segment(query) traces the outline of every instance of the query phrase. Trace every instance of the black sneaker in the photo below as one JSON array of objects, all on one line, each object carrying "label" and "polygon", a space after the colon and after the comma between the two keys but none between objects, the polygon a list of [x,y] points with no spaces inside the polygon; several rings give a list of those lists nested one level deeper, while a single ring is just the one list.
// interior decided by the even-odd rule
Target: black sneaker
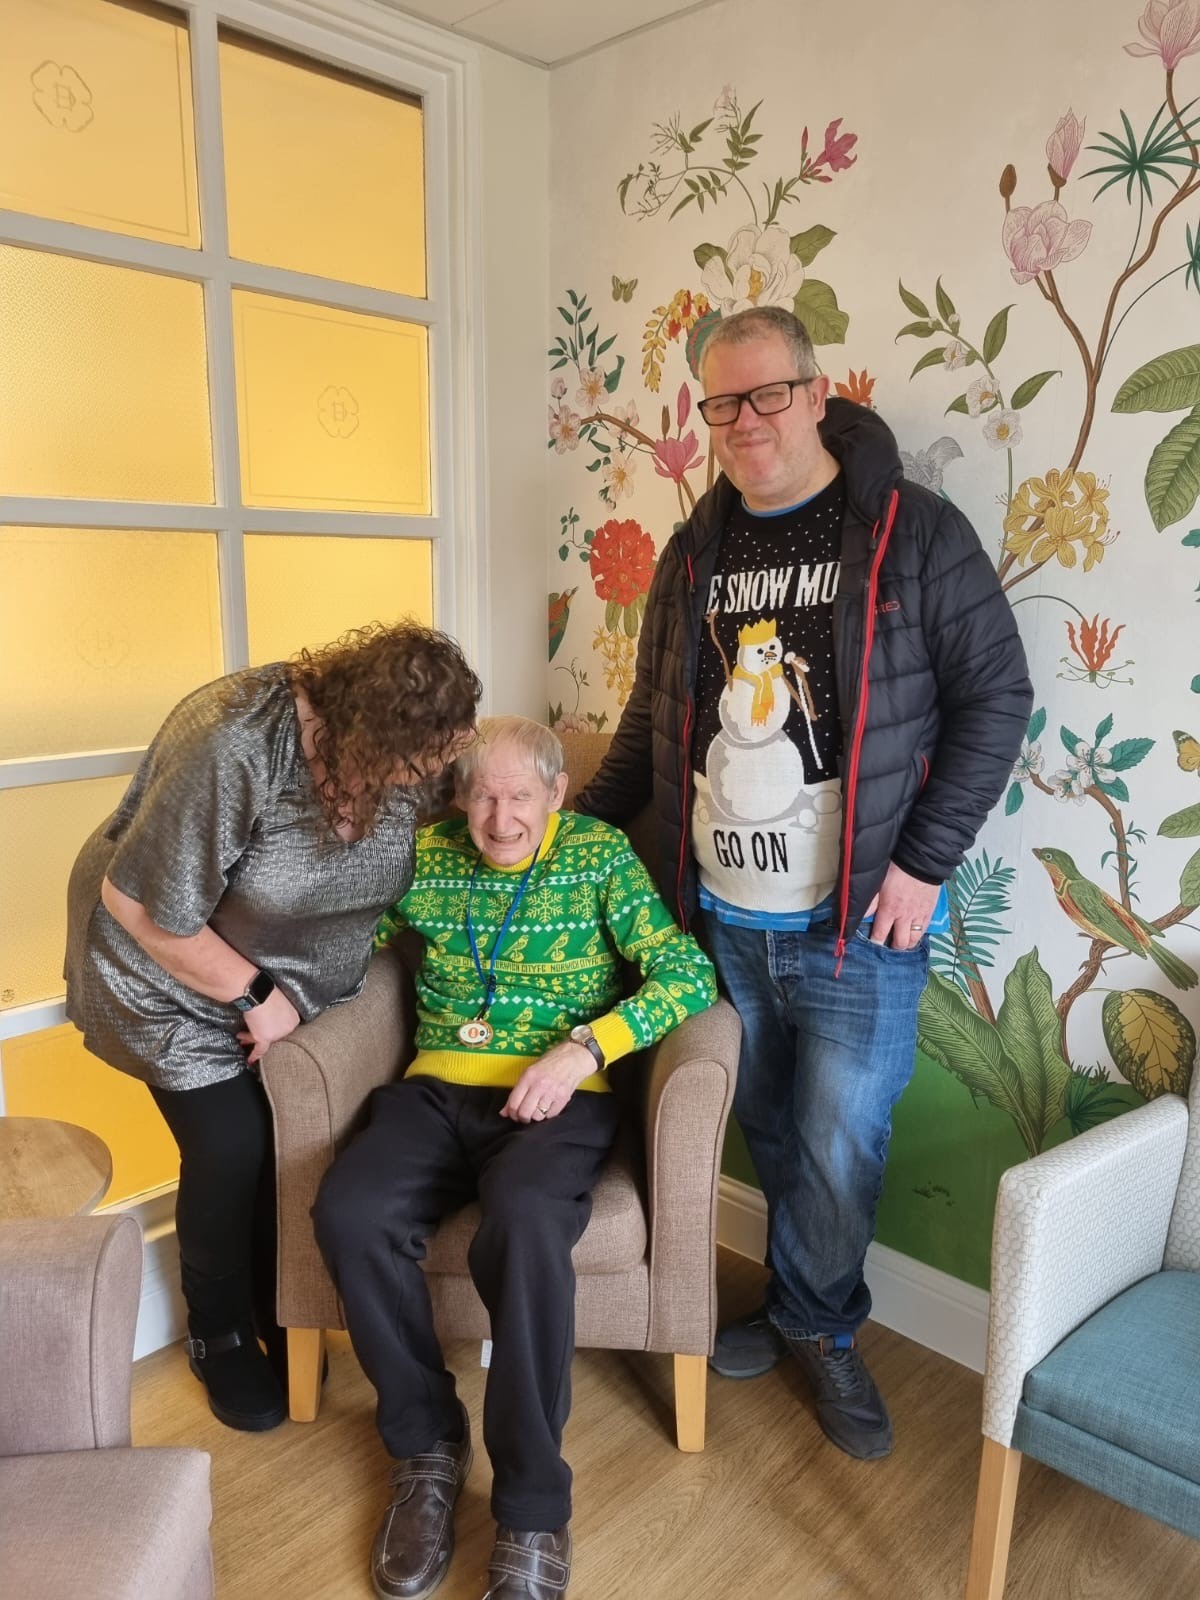
[{"label": "black sneaker", "polygon": [[284,1394],[268,1360],[249,1327],[219,1335],[190,1336],[185,1342],[190,1369],[206,1388],[211,1412],[226,1426],[242,1431],[266,1431],[282,1423],[288,1414]]},{"label": "black sneaker", "polygon": [[737,1379],[748,1379],[760,1376],[771,1370],[782,1360],[788,1349],[787,1342],[770,1321],[765,1308],[760,1308],[753,1313],[728,1325],[718,1332],[713,1353],[708,1365],[721,1376]]},{"label": "black sneaker", "polygon": [[859,1352],[854,1335],[841,1335],[812,1339],[787,1339],[787,1343],[814,1386],[818,1421],[827,1437],[848,1455],[865,1461],[889,1455],[893,1445],[893,1429],[886,1405]]}]

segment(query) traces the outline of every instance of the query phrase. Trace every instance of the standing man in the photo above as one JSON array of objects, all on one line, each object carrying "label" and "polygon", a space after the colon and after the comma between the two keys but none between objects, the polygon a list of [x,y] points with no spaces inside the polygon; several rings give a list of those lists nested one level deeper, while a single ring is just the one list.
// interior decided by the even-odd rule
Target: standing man
[{"label": "standing man", "polygon": [[893,1106],[913,1072],[917,1005],[926,982],[929,932],[946,923],[946,883],[1007,783],[1031,709],[1032,691],[1013,615],[974,530],[949,501],[904,479],[894,436],[874,413],[829,396],[804,326],[786,309],[762,306],[721,320],[702,351],[703,414],[723,473],[662,553],[647,604],[633,689],[604,766],[577,801],[580,811],[620,823],[653,797],[660,826],[663,877],[685,929],[698,906],[722,983],[743,1019],[743,1044],[734,1106],[767,1201],[769,1286],[762,1310],[720,1331],[711,1365],[726,1377],[756,1377],[793,1352],[814,1384],[820,1426],[843,1451],[868,1460],[892,1449],[889,1413],[855,1343],[871,1304],[863,1272],[883,1179]]}]

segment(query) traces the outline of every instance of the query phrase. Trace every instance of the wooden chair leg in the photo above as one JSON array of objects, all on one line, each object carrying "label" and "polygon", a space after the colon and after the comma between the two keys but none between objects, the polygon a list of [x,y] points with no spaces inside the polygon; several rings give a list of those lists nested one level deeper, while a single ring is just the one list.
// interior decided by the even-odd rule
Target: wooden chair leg
[{"label": "wooden chair leg", "polygon": [[706,1396],[707,1386],[707,1361],[705,1356],[674,1354],[674,1383],[677,1441],[678,1448],[685,1452],[702,1452],[705,1445]]},{"label": "wooden chair leg", "polygon": [[292,1420],[299,1422],[315,1422],[319,1406],[325,1347],[325,1330],[319,1329],[288,1327],[287,1332],[289,1389],[289,1413]]},{"label": "wooden chair leg", "polygon": [[984,1437],[976,1509],[966,1589],[966,1600],[1002,1600],[1005,1582],[1021,1459],[1021,1453]]}]

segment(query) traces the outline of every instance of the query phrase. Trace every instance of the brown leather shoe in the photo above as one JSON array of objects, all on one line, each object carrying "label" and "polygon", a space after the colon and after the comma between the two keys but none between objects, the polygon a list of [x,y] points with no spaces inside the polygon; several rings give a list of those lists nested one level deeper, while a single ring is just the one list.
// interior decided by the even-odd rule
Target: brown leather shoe
[{"label": "brown leather shoe", "polygon": [[568,1524],[553,1532],[523,1532],[500,1525],[489,1566],[490,1589],[483,1600],[557,1600],[566,1593],[571,1571],[572,1543]]},{"label": "brown leather shoe", "polygon": [[459,1443],[437,1442],[429,1452],[395,1462],[389,1471],[388,1482],[393,1494],[372,1547],[371,1580],[379,1600],[424,1600],[435,1591],[446,1575],[454,1549],[453,1510],[473,1462],[469,1421],[462,1407],[463,1437]]}]

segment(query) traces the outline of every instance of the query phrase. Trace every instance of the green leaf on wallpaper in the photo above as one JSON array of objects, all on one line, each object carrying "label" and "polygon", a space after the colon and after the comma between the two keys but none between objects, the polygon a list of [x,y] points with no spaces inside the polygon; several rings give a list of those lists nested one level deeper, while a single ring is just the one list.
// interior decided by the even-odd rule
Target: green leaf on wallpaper
[{"label": "green leaf on wallpaper", "polygon": [[930,318],[930,313],[927,307],[917,296],[906,289],[901,280],[899,286],[899,295],[905,307],[916,316],[926,320]]},{"label": "green leaf on wallpaper", "polygon": [[920,371],[931,367],[944,365],[944,351],[940,348],[935,348],[921,357],[915,365],[910,376],[910,380]]},{"label": "green leaf on wallpaper", "polygon": [[949,323],[951,318],[956,317],[956,309],[952,300],[943,287],[939,276],[935,289],[935,296],[938,312],[943,321]]},{"label": "green leaf on wallpaper", "polygon": [[1011,816],[1021,809],[1023,802],[1023,791],[1020,784],[1014,782],[1007,792],[1004,809],[1005,816]]},{"label": "green leaf on wallpaper", "polygon": [[[1155,740],[1144,738],[1120,740],[1112,746],[1107,766],[1116,771],[1125,771],[1139,764],[1154,746]],[[1107,730],[1103,734],[1097,730],[1097,742],[1107,736]]]},{"label": "green leaf on wallpaper", "polygon": [[1104,1037],[1118,1069],[1140,1094],[1149,1100],[1168,1092],[1186,1095],[1196,1052],[1196,1036],[1192,1025],[1172,1000],[1153,991],[1134,988],[1124,992],[1108,992],[1101,1007]]},{"label": "green leaf on wallpaper", "polygon": [[616,632],[621,622],[623,609],[619,601],[612,599],[606,603],[605,620],[605,627],[610,632]]},{"label": "green leaf on wallpaper", "polygon": [[725,249],[714,244],[708,243],[701,243],[695,247],[693,254],[697,267],[702,271],[709,261],[714,258],[719,259],[724,264],[727,253]]},{"label": "green leaf on wallpaper", "polygon": [[1006,1051],[999,1030],[978,1013],[955,985],[932,970],[918,1013],[918,1042],[923,1051],[961,1081],[974,1094],[980,1095],[1011,1117],[1030,1155],[1039,1153],[1044,1132],[1029,1112],[1021,1070]]},{"label": "green leaf on wallpaper", "polygon": [[1145,481],[1146,500],[1156,527],[1159,531],[1188,515],[1200,494],[1200,404],[1196,404],[1187,417],[1173,428],[1154,450],[1147,467]]},{"label": "green leaf on wallpaper", "polygon": [[985,332],[982,350],[984,360],[989,364],[999,356],[1006,342],[1008,329],[1008,316],[1012,307],[1011,303],[997,313],[990,321]]},{"label": "green leaf on wallpaper", "polygon": [[1101,745],[1111,732],[1114,724],[1114,719],[1111,713],[1105,716],[1097,726],[1093,742],[1095,746]]},{"label": "green leaf on wallpaper", "polygon": [[605,390],[610,394],[615,392],[619,384],[624,362],[624,356],[618,355],[616,366],[605,377]]},{"label": "green leaf on wallpaper", "polygon": [[1074,755],[1079,745],[1086,742],[1065,725],[1061,725],[1060,730],[1060,739],[1068,754]]},{"label": "green leaf on wallpaper", "polygon": [[1046,712],[1044,707],[1039,707],[1031,714],[1027,732],[1027,738],[1032,743],[1039,739],[1046,725]]},{"label": "green leaf on wallpaper", "polygon": [[[958,414],[969,415],[968,401],[965,393],[959,396],[947,406],[944,414],[948,415],[953,412]],[[942,354],[938,351],[938,359],[942,360]]]},{"label": "green leaf on wallpaper", "polygon": [[1014,390],[1010,400],[1010,408],[1018,410],[1022,409],[1032,401],[1050,379],[1061,374],[1061,370],[1052,370],[1039,373],[1024,381]]},{"label": "green leaf on wallpaper", "polygon": [[850,316],[839,308],[835,293],[831,286],[819,280],[808,278],[794,298],[793,309],[795,314],[804,324],[814,345],[844,344]]},{"label": "green leaf on wallpaper", "polygon": [[1041,1138],[1063,1114],[1070,1070],[1061,1048],[1062,1026],[1054,1005],[1051,983],[1035,948],[1018,959],[1005,981],[1003,999],[998,1012],[996,1025],[1008,1056],[1017,1064],[1024,1090],[1025,1104],[1034,1126],[1041,1130]]},{"label": "green leaf on wallpaper", "polygon": [[1122,779],[1116,778],[1108,782],[1102,783],[1096,785],[1102,792],[1121,803],[1129,803],[1130,793],[1127,786]]},{"label": "green leaf on wallpaper", "polygon": [[1200,547],[1200,527],[1189,531],[1182,539],[1182,545],[1190,547]]},{"label": "green leaf on wallpaper", "polygon": [[1200,345],[1192,345],[1158,356],[1135,371],[1121,386],[1112,403],[1112,412],[1127,414],[1146,411],[1167,412],[1184,410],[1200,404]]},{"label": "green leaf on wallpaper", "polygon": [[1200,850],[1186,864],[1181,875],[1180,884],[1180,901],[1182,905],[1190,907],[1200,906]]},{"label": "green leaf on wallpaper", "polygon": [[1072,1134],[1077,1135],[1146,1102],[1131,1086],[1111,1079],[1105,1066],[1098,1063],[1094,1070],[1073,1068],[1069,1080],[1064,1113]]},{"label": "green leaf on wallpaper", "polygon": [[920,338],[927,338],[933,335],[937,330],[934,324],[928,321],[917,321],[906,325],[896,334],[894,343],[902,337],[913,335]]},{"label": "green leaf on wallpaper", "polygon": [[1200,804],[1194,804],[1167,816],[1157,829],[1159,836],[1177,839],[1200,836]]},{"label": "green leaf on wallpaper", "polygon": [[836,236],[836,232],[823,225],[816,225],[790,237],[790,253],[805,266],[809,265],[816,257]]}]

